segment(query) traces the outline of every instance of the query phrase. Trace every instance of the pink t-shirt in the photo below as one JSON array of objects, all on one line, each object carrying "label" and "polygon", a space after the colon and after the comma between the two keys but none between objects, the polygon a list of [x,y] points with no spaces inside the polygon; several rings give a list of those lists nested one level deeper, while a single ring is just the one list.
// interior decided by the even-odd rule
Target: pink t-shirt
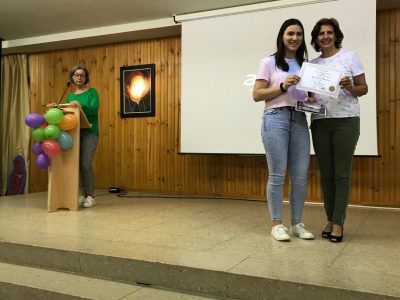
[{"label": "pink t-shirt", "polygon": [[[261,60],[260,64],[259,69],[256,75],[256,79],[262,79],[268,81],[268,87],[278,86],[285,80],[288,75],[293,74],[300,74],[300,67],[296,60],[297,59],[285,59],[289,66],[289,71],[287,72],[281,70],[276,67],[275,55],[271,55]],[[274,108],[286,106],[295,106],[297,100],[293,97],[291,91],[295,92],[295,86],[291,86],[288,91],[288,93],[284,93],[273,99],[269,101],[265,101],[265,110],[270,108]]]}]

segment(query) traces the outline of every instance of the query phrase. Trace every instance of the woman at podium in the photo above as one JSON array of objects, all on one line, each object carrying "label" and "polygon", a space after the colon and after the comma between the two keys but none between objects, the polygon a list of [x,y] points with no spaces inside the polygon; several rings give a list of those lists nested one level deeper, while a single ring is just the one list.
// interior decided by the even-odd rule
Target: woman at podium
[{"label": "woman at podium", "polygon": [[81,195],[79,199],[79,207],[89,208],[95,206],[96,202],[94,198],[94,176],[92,162],[98,142],[98,133],[99,135],[98,124],[99,96],[96,89],[89,87],[89,72],[86,66],[82,64],[77,64],[72,67],[69,72],[69,80],[75,87],[75,91],[67,96],[67,103],[78,102],[92,127],[90,128],[82,128],[80,131],[80,155],[79,162]]}]

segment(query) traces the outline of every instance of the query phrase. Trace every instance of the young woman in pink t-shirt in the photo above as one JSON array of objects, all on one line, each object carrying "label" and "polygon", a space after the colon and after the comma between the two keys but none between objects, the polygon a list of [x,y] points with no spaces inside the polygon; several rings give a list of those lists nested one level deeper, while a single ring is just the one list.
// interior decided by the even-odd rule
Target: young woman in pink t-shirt
[{"label": "young woman in pink t-shirt", "polygon": [[[307,58],[307,51],[304,36],[304,29],[302,23],[296,19],[290,19],[283,22],[277,37],[277,51],[272,55],[262,59],[260,65],[253,91],[253,97],[255,101],[265,101],[265,106],[262,125],[262,139],[266,153],[268,168],[267,199],[272,222],[271,236],[278,241],[290,241],[290,234],[305,239],[314,239],[313,234],[307,230],[302,222],[302,215],[306,194],[307,174],[309,165],[310,149],[310,140],[307,120],[304,113],[295,110],[296,100],[307,100],[307,94],[300,92],[294,88],[300,79],[298,75],[302,64]],[[282,223],[283,189],[287,167],[289,171],[291,184],[290,199],[291,209],[291,221],[290,232]]]}]

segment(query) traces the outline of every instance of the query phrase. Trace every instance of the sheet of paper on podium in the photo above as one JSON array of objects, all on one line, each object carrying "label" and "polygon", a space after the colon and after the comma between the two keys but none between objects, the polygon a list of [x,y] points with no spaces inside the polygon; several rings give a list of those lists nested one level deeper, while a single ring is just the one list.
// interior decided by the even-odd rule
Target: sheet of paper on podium
[{"label": "sheet of paper on podium", "polygon": [[81,106],[79,107],[80,109],[80,128],[91,128],[92,126],[92,124],[90,124],[84,112],[83,111]]}]

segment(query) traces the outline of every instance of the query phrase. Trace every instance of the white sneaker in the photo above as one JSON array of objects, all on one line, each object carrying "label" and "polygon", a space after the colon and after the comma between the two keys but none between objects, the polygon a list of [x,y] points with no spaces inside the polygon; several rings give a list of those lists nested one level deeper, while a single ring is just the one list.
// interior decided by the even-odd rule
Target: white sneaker
[{"label": "white sneaker", "polygon": [[289,241],[290,239],[290,237],[288,233],[288,230],[284,225],[280,224],[273,227],[272,226],[271,234],[274,239],[278,241]]},{"label": "white sneaker", "polygon": [[78,200],[78,205],[79,207],[83,207],[85,201],[85,197],[81,195]]},{"label": "white sneaker", "polygon": [[96,203],[95,199],[91,196],[87,196],[83,204],[84,209],[85,208],[89,208],[92,207],[96,205]]},{"label": "white sneaker", "polygon": [[291,226],[290,230],[290,234],[294,236],[296,236],[302,239],[305,239],[309,240],[314,239],[314,235],[310,232],[306,230],[303,223],[297,223],[299,224],[293,225]]}]

